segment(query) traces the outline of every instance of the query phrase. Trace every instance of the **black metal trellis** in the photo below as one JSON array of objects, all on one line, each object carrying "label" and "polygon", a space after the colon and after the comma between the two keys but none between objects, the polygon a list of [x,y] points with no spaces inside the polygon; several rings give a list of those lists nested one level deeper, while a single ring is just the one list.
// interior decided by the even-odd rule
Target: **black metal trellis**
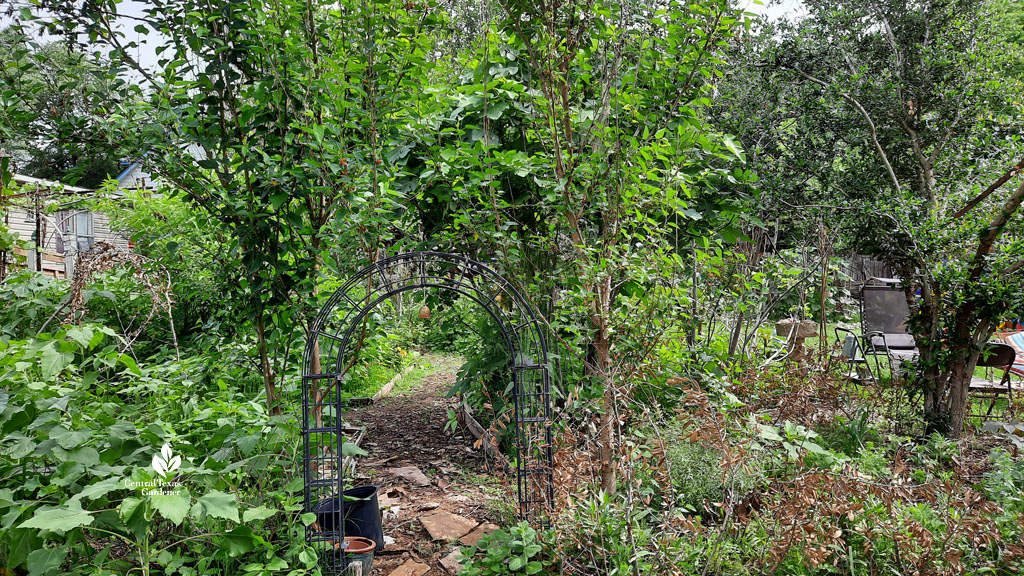
[{"label": "black metal trellis", "polygon": [[455,254],[436,252],[410,252],[378,261],[350,277],[331,297],[314,320],[305,350],[302,375],[305,511],[317,513],[317,521],[307,528],[307,540],[321,551],[321,567],[325,574],[342,574],[346,565],[340,544],[345,535],[341,498],[344,488],[341,388],[351,359],[346,355],[352,338],[365,316],[385,299],[412,290],[436,288],[451,291],[471,299],[487,311],[501,329],[512,358],[509,368],[514,384],[515,435],[517,488],[520,517],[536,525],[544,525],[553,504],[553,488],[550,380],[546,339],[534,309],[511,283],[484,264]]}]

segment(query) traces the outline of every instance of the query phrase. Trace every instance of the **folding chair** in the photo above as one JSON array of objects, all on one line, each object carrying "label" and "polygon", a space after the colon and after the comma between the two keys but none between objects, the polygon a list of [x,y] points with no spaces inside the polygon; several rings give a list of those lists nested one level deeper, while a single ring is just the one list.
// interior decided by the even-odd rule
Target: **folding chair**
[{"label": "folding chair", "polygon": [[1013,388],[1011,380],[1011,370],[1016,359],[1016,352],[1013,347],[1006,344],[989,342],[982,351],[977,362],[977,367],[991,368],[995,370],[1002,369],[1002,375],[998,382],[988,378],[972,377],[968,390],[970,397],[990,400],[988,410],[983,414],[971,412],[970,416],[980,418],[990,416],[997,399],[1004,393],[1007,397],[1008,406],[1012,401]]},{"label": "folding chair", "polygon": [[[906,322],[911,312],[904,292],[898,288],[899,279],[872,278],[869,282],[877,282],[881,285],[864,285],[861,291],[861,334],[855,334],[852,330],[835,327],[836,339],[844,342],[842,355],[848,364],[847,378],[861,382],[876,381],[881,372],[880,357],[884,357],[888,362],[890,371],[894,378],[913,369],[920,354],[913,336],[906,329]],[[874,361],[874,371],[868,360],[869,356]],[[845,332],[845,338],[839,334]]]}]

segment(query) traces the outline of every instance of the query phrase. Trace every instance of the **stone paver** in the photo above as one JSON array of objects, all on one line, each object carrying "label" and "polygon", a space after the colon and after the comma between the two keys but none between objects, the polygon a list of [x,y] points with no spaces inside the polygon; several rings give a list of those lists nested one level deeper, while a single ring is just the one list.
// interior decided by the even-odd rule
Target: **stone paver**
[{"label": "stone paver", "polygon": [[491,523],[484,523],[465,535],[460,539],[460,543],[465,546],[475,546],[480,539],[485,535],[497,531],[499,527]]},{"label": "stone paver", "polygon": [[440,562],[443,568],[450,574],[454,576],[462,570],[461,559],[462,558],[460,549],[456,548],[441,560]]},{"label": "stone paver", "polygon": [[417,562],[414,560],[409,560],[391,572],[388,576],[421,576],[430,570],[428,565]]},{"label": "stone paver", "polygon": [[440,512],[432,515],[419,518],[433,540],[450,540],[457,539],[467,534],[477,526],[477,522],[449,512]]},{"label": "stone paver", "polygon": [[406,466],[408,467],[393,468],[389,468],[388,472],[409,482],[416,486],[425,487],[432,485],[430,479],[418,468],[414,466]]}]

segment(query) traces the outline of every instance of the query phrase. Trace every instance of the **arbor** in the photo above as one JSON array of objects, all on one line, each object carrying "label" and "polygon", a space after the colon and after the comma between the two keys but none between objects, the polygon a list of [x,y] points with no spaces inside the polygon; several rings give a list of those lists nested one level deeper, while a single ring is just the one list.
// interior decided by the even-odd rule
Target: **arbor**
[{"label": "arbor", "polygon": [[[1023,255],[1016,218],[1024,187],[1003,195],[994,194],[1007,179],[997,178],[1024,156],[1019,99],[1004,99],[1005,78],[996,68],[982,1],[966,0],[950,2],[913,2],[887,0],[856,2],[839,7],[825,2],[808,1],[809,18],[794,25],[765,26],[763,35],[746,46],[760,66],[736,76],[758,83],[746,95],[766,94],[780,106],[768,117],[725,118],[762,159],[756,167],[778,186],[789,205],[801,205],[840,225],[847,246],[887,260],[906,281],[907,297],[914,302],[913,326],[922,353],[924,406],[931,426],[958,435],[963,427],[967,388],[981,349],[1005,314],[1020,309],[1022,288],[1017,263]],[[1007,105],[1001,109],[990,104],[1001,101]]]}]

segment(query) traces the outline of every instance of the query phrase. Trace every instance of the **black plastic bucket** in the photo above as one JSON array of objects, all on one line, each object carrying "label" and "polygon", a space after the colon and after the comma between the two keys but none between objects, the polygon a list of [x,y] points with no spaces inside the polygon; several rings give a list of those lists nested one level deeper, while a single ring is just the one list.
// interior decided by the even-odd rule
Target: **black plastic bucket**
[{"label": "black plastic bucket", "polygon": [[340,504],[344,520],[344,532],[346,536],[361,536],[372,540],[377,544],[376,551],[384,550],[384,542],[382,526],[382,517],[379,509],[378,496],[378,486],[369,485],[357,487],[343,491],[344,503],[338,498],[321,500],[314,509],[320,529],[328,533],[336,530],[336,521],[339,516],[338,512]]}]

